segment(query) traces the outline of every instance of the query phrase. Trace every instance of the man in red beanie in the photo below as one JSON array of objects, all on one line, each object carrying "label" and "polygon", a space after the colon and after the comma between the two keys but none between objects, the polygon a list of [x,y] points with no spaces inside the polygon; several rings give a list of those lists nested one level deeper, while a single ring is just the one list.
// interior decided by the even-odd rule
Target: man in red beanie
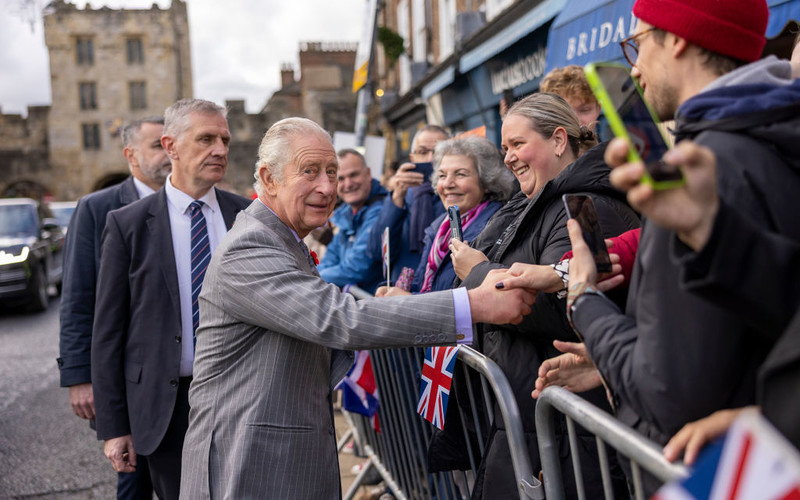
[{"label": "man in red beanie", "polygon": [[[795,201],[800,193],[800,83],[792,81],[790,63],[771,57],[760,60],[769,11],[765,0],[637,0],[632,10],[639,20],[637,32],[622,45],[647,98],[661,119],[675,119],[675,140],[690,139],[713,150],[718,160],[718,188],[721,202],[768,230],[800,242],[800,219]],[[775,341],[759,334],[757,328],[680,287],[682,263],[690,271],[693,258],[698,265],[710,257],[702,252],[691,254],[672,232],[645,221],[633,274],[625,313],[596,291],[594,273],[570,269],[570,281],[588,287],[572,304],[571,319],[584,337],[589,354],[610,387],[621,420],[662,445],[685,424],[720,409],[745,406],[755,403],[756,371]],[[617,165],[625,161],[624,151],[607,155],[607,162]],[[764,288],[779,277],[762,276]]]}]

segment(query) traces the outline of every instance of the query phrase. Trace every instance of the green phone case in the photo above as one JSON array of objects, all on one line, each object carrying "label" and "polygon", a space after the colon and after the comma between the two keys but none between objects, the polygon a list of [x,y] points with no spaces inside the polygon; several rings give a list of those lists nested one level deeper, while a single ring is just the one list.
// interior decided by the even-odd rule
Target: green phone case
[{"label": "green phone case", "polygon": [[[627,72],[626,66],[614,63],[588,63],[584,69],[590,87],[602,107],[605,116],[609,123],[611,129],[615,136],[625,139],[629,143],[628,156],[629,161],[634,162],[642,161],[615,106],[595,68],[599,66],[624,68]],[[685,184],[685,178],[665,181],[656,181],[646,170],[641,181],[659,190],[674,188]],[[652,109],[641,96],[655,125],[659,122]],[[642,96],[642,91],[638,83],[634,80],[637,92]],[[666,143],[669,144],[660,129],[659,133]]]}]

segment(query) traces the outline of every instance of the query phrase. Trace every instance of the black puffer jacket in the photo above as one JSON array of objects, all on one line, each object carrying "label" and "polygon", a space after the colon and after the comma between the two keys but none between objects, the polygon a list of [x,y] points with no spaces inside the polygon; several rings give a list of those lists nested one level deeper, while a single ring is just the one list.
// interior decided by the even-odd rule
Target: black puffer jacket
[{"label": "black puffer jacket", "polygon": [[[478,286],[491,269],[509,267],[515,262],[546,264],[556,263],[571,246],[566,226],[567,216],[561,197],[568,193],[584,193],[592,196],[606,238],[639,226],[638,215],[624,202],[624,196],[610,186],[608,179],[609,170],[602,159],[605,148],[605,143],[592,149],[564,170],[527,203],[510,203],[498,212],[474,245],[485,253],[491,261],[477,265],[463,282],[469,289]],[[557,299],[555,295],[540,293],[532,311],[519,325],[479,325],[478,346],[483,353],[498,363],[511,384],[521,412],[528,450],[535,472],[540,469],[534,418],[535,402],[530,396],[542,360],[561,354],[552,345],[552,340],[578,341],[566,319],[564,300]],[[517,491],[500,411],[494,408],[496,428],[484,458],[475,491],[475,498],[513,498]],[[592,437],[582,441],[585,453],[581,456],[588,498],[602,497],[597,458]],[[564,478],[572,478],[565,428],[562,450]],[[586,394],[586,398],[599,405],[607,405],[603,392],[598,390]],[[575,497],[574,485],[567,485],[568,497]]]}]

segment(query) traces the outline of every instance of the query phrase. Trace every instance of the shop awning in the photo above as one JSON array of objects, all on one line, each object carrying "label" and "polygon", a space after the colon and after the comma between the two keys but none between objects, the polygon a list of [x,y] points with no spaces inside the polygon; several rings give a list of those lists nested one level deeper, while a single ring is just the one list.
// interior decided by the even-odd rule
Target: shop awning
[{"label": "shop awning", "polygon": [[792,21],[800,23],[800,0],[768,0],[768,4],[770,9],[770,15],[766,33],[767,38],[773,38],[781,34],[785,27]]},{"label": "shop awning", "polygon": [[568,0],[544,0],[500,32],[496,34],[478,47],[461,56],[459,64],[459,72],[465,73],[473,69],[509,47],[522,38],[536,30],[556,16],[568,2]]},{"label": "shop awning", "polygon": [[598,61],[620,60],[623,56],[618,42],[634,33],[636,26],[636,20],[631,13],[634,0],[569,0],[551,26],[548,41],[546,71],[571,64],[584,65],[589,62]]},{"label": "shop awning", "polygon": [[433,78],[430,82],[423,86],[421,93],[422,98],[425,100],[438,93],[443,89],[453,83],[455,75],[455,66],[447,66],[440,74]]}]

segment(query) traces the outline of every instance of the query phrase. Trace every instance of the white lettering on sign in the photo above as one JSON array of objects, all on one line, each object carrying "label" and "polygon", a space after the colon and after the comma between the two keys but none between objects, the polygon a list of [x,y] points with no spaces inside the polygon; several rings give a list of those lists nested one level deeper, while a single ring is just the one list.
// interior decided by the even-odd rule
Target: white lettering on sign
[{"label": "white lettering on sign", "polygon": [[504,90],[510,88],[514,88],[540,77],[544,74],[546,55],[546,47],[540,46],[538,50],[534,53],[519,59],[513,63],[491,73],[491,84],[493,94],[500,94]]},{"label": "white lettering on sign", "polygon": [[604,22],[598,27],[594,26],[587,31],[583,31],[572,37],[568,38],[566,49],[566,60],[569,61],[576,57],[583,56],[595,51],[595,50],[604,48],[613,42],[617,43],[625,38],[635,33],[637,20],[632,13],[628,24],[627,36],[625,17],[621,16],[614,21],[608,22]]}]

